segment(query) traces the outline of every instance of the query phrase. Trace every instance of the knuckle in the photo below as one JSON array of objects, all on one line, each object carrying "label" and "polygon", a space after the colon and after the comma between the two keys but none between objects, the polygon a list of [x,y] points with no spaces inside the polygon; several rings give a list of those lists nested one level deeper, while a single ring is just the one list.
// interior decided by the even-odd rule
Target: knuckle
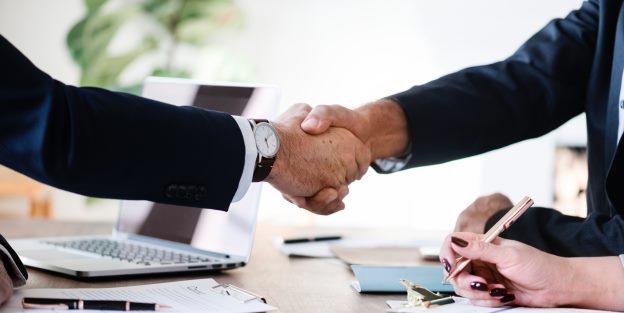
[{"label": "knuckle", "polygon": [[319,105],[314,108],[314,112],[319,115],[329,115],[330,111],[329,106],[325,105]]}]

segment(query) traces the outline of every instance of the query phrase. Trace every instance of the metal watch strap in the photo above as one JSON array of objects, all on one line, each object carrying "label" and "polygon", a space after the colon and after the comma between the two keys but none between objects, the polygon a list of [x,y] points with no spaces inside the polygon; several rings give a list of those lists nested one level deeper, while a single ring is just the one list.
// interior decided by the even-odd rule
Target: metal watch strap
[{"label": "metal watch strap", "polygon": [[[270,173],[272,169],[273,165],[275,161],[275,157],[271,158],[265,158],[258,152],[256,160],[255,167],[252,179],[252,182],[260,182],[266,179]],[[265,119],[251,119],[250,122],[253,131],[257,124],[262,123],[269,123],[269,121]]]}]

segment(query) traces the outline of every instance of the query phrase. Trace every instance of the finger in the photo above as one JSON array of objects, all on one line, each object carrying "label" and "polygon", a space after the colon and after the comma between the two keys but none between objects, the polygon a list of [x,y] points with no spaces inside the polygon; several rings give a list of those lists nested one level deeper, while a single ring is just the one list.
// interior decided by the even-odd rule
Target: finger
[{"label": "finger", "polygon": [[320,209],[318,214],[323,215],[330,215],[342,210],[345,208],[345,203],[341,200],[337,199],[326,206],[322,209],[321,210]]},{"label": "finger", "polygon": [[[463,233],[454,233],[450,235],[451,239],[451,246],[453,251],[466,258],[473,260],[478,260],[494,264],[498,264],[505,259],[508,252],[508,248],[497,244],[483,242],[479,237],[472,233]],[[504,239],[498,239],[498,242],[507,241]]]},{"label": "finger", "polygon": [[345,205],[343,199],[348,195],[349,191],[348,187],[347,185],[343,185],[338,188],[337,193],[338,191],[338,198],[325,205],[324,207],[318,209],[319,213],[317,214],[325,215],[329,215],[337,212],[344,209]]},{"label": "finger", "polygon": [[338,105],[319,105],[312,109],[312,110],[306,117],[300,127],[306,132],[310,134],[319,134],[325,132],[330,126],[346,128],[355,134],[357,129],[358,123],[357,117],[354,111]]},{"label": "finger", "polygon": [[491,300],[492,298],[489,291],[489,286],[486,280],[482,277],[475,275],[470,274],[464,271],[457,276],[451,280],[453,284],[456,293],[466,298],[473,300]]},{"label": "finger", "polygon": [[282,194],[283,198],[287,200],[289,202],[301,208],[305,208],[306,204],[306,198],[298,196],[294,196],[285,194]]},{"label": "finger", "polygon": [[466,241],[471,239],[478,240],[483,236],[478,234],[470,233],[452,233],[446,237],[441,247],[440,254],[440,261],[443,265],[446,271],[447,271],[447,275],[455,268],[456,264],[456,256],[457,254],[452,243],[452,238],[455,236],[459,236],[459,234],[462,234]]},{"label": "finger", "polygon": [[499,300],[497,299],[494,299],[490,300],[470,300],[471,304],[478,306],[487,307],[498,307],[506,305],[508,305],[508,303],[503,303]]},{"label": "finger", "polygon": [[312,108],[310,105],[303,103],[296,103],[290,107],[283,113],[279,116],[278,120],[288,119],[289,118],[298,117],[302,119],[308,115],[311,112]]},{"label": "finger", "polygon": [[329,210],[328,205],[332,204],[335,200],[341,201],[339,191],[330,187],[322,189],[314,195],[310,197],[295,197],[296,199],[301,205],[298,206],[307,210],[314,213],[319,214],[326,215],[325,212]]},{"label": "finger", "polygon": [[341,201],[349,194],[349,190],[348,185],[341,185],[338,189],[339,200],[341,200]]},{"label": "finger", "polygon": [[371,163],[371,154],[370,150],[366,146],[362,144],[358,144],[355,149],[355,158],[357,165],[359,173],[357,179],[361,179],[366,173]]}]

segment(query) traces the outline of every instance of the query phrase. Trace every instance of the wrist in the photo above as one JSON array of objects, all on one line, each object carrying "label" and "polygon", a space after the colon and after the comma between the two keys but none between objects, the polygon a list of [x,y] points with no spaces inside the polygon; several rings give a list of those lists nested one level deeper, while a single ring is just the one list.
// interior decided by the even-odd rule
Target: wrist
[{"label": "wrist", "polygon": [[578,274],[573,261],[573,258],[554,256],[555,258],[552,263],[557,264],[551,268],[557,268],[561,272],[550,276],[554,277],[558,277],[558,279],[553,279],[551,283],[556,284],[547,289],[548,294],[545,298],[550,300],[549,307],[559,307],[572,305],[571,301],[579,296],[585,296],[577,294],[586,289],[581,286],[579,288],[577,279]]},{"label": "wrist", "polygon": [[559,277],[565,277],[565,281],[559,282],[563,292],[559,295],[561,306],[572,306],[582,308],[619,311],[624,310],[624,305],[621,300],[621,291],[624,287],[624,271],[622,264],[617,256],[612,256],[608,257],[583,257],[565,258],[567,264],[562,264],[568,271]]},{"label": "wrist", "polygon": [[284,163],[286,162],[286,150],[288,150],[291,145],[291,139],[289,135],[285,130],[285,127],[281,123],[272,121],[271,123],[278,135],[280,139],[280,148],[277,154],[271,171],[267,177],[264,181],[270,183],[275,183],[279,177],[283,177],[281,173],[285,167]]},{"label": "wrist", "polygon": [[409,133],[407,127],[407,120],[402,108],[395,101],[388,99],[380,99],[356,109],[356,113],[360,114],[363,124],[368,127],[366,145],[370,149],[372,160],[382,159],[390,157],[399,157],[404,155],[409,145]]}]

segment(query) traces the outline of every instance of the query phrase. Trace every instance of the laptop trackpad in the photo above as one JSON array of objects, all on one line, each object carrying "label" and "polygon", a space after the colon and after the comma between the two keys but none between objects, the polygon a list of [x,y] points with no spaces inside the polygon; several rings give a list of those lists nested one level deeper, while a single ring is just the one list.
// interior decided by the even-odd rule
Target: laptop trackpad
[{"label": "laptop trackpad", "polygon": [[20,251],[19,254],[22,257],[29,258],[35,260],[65,260],[70,259],[74,260],[83,259],[94,259],[78,254],[72,254],[65,252],[60,251],[53,249],[46,249],[44,250],[28,250]]}]

